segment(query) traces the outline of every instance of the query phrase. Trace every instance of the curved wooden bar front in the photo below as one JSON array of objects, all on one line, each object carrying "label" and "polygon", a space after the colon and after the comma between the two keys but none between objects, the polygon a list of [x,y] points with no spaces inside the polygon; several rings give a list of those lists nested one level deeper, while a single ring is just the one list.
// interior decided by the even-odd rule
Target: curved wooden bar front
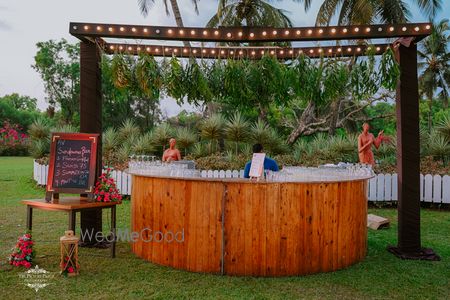
[{"label": "curved wooden bar front", "polygon": [[132,230],[143,235],[132,244],[132,251],[140,257],[157,264],[190,271],[232,275],[273,276],[301,275],[339,270],[364,259],[367,249],[367,179],[337,182],[307,183],[250,182],[236,179],[198,179],[164,178],[133,175],[132,198]]}]

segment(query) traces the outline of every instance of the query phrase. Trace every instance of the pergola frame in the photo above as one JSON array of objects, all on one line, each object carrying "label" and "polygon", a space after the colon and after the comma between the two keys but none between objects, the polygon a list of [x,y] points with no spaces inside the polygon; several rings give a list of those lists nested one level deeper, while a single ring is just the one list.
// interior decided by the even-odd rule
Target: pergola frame
[{"label": "pergola frame", "polygon": [[[70,23],[70,33],[81,40],[80,73],[80,131],[85,132],[102,134],[102,108],[100,60],[102,51],[108,54],[123,53],[134,55],[145,53],[156,56],[170,56],[204,58],[239,58],[258,59],[266,54],[273,55],[280,59],[293,58],[303,53],[311,57],[330,56],[366,56],[369,47],[374,47],[371,52],[377,55],[382,54],[388,46],[393,48],[400,67],[400,76],[396,93],[397,137],[398,205],[398,245],[388,250],[403,258],[437,259],[432,249],[422,249],[420,234],[420,154],[419,127],[419,104],[417,62],[417,42],[429,35],[432,29],[432,23],[399,24],[391,25],[387,24],[346,26],[278,28],[268,27],[225,27],[215,28],[148,26],[89,23]],[[394,44],[387,44],[311,47],[256,47],[257,43],[278,42],[359,40],[378,39],[395,38]],[[105,42],[105,38],[144,40],[166,40],[226,43],[248,43],[249,47],[183,47],[163,45],[113,43]],[[82,226],[101,229],[101,212],[93,212],[89,215],[82,216]],[[97,172],[101,172],[101,145],[99,142],[99,155]],[[98,219],[100,213],[100,228]]]}]

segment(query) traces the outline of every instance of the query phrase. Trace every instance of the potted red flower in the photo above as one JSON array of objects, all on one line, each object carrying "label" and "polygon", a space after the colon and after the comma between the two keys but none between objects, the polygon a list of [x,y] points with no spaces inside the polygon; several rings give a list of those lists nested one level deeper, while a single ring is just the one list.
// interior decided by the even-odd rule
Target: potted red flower
[{"label": "potted red flower", "polygon": [[26,268],[30,268],[32,265],[32,259],[34,256],[33,246],[34,242],[32,241],[32,237],[30,233],[27,233],[20,237],[19,237],[16,245],[12,253],[9,258],[9,264],[15,266],[23,266]]},{"label": "potted red flower", "polygon": [[115,182],[110,173],[111,169],[108,168],[99,178],[95,186],[94,191],[94,199],[99,202],[110,202],[121,201],[122,197],[117,188]]}]

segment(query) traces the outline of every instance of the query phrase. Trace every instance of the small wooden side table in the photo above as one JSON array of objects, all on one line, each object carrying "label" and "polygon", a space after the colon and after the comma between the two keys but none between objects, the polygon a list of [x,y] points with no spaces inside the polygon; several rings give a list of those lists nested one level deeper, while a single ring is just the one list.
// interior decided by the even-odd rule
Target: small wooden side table
[{"label": "small wooden side table", "polygon": [[58,211],[67,212],[69,217],[69,222],[68,229],[73,231],[75,234],[76,220],[76,213],[85,210],[98,208],[102,209],[107,208],[111,208],[111,233],[113,237],[111,247],[111,257],[115,258],[116,236],[116,205],[121,203],[119,202],[94,202],[85,197],[63,197],[59,199],[54,199],[48,203],[45,199],[40,199],[22,200],[23,204],[27,205],[27,229],[31,231],[32,229],[32,225],[33,209],[39,209],[49,211]]}]

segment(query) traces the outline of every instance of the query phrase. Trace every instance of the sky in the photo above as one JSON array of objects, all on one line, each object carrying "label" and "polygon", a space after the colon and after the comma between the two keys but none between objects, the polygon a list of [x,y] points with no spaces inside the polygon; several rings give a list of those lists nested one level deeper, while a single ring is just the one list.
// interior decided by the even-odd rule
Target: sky
[{"label": "sky", "polygon": [[[89,22],[146,25],[175,25],[173,15],[167,16],[161,0],[156,0],[147,17],[143,17],[140,13],[137,0],[79,0],[75,1],[59,0],[0,0],[0,96],[13,93],[30,96],[38,99],[38,107],[42,110],[47,107],[45,90],[40,76],[31,66],[34,62],[34,56],[37,52],[36,43],[52,39],[57,40],[64,38],[73,43],[78,41],[69,34],[69,22]],[[191,0],[178,0],[181,13],[185,26],[204,26],[217,9],[217,0],[199,0],[199,16],[195,13]],[[322,1],[314,1],[309,13],[305,13],[302,5],[291,1],[272,1],[273,5],[289,11],[288,16],[295,26],[314,26],[316,13]],[[187,106],[181,108],[172,99],[163,99],[160,104],[164,114],[170,116],[177,114],[182,108],[191,109]],[[437,19],[450,18],[450,1],[442,0],[445,4]],[[414,5],[410,5],[413,15],[412,22],[419,22],[427,20],[417,12]],[[411,3],[414,1],[405,1]]]}]

